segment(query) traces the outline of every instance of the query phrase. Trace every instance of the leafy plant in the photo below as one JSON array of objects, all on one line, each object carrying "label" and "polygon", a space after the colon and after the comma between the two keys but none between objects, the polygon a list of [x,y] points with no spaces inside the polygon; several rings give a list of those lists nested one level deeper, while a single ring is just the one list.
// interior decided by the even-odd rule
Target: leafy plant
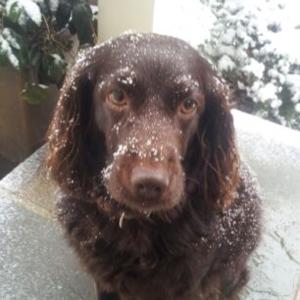
[{"label": "leafy plant", "polygon": [[218,68],[226,79],[230,83],[236,95],[237,106],[241,109],[293,128],[300,129],[300,56],[294,44],[300,34],[299,25],[299,19],[292,20],[283,0],[268,1],[242,1],[208,0],[216,17],[216,21],[211,31],[211,35],[201,49]]},{"label": "leafy plant", "polygon": [[26,82],[22,95],[24,99],[31,103],[37,103],[43,99],[49,84],[54,84],[60,87],[65,75],[68,61],[72,60],[72,53],[76,52],[77,48],[83,48],[94,44],[95,40],[95,35],[93,23],[93,12],[87,0],[0,0],[0,66],[10,65],[22,73]]}]

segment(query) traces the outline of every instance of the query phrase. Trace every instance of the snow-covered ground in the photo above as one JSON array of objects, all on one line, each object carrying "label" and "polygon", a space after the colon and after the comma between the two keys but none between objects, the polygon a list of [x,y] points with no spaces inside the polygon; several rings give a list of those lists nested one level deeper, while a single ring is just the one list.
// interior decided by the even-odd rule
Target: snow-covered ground
[{"label": "snow-covered ground", "polygon": [[252,168],[256,174],[260,185],[263,202],[264,219],[263,226],[263,238],[260,246],[251,260],[251,279],[241,300],[299,300],[296,296],[296,291],[300,292],[300,224],[299,220],[300,212],[300,132],[283,127],[273,123],[238,111],[234,111],[234,119],[239,147],[243,158]]}]

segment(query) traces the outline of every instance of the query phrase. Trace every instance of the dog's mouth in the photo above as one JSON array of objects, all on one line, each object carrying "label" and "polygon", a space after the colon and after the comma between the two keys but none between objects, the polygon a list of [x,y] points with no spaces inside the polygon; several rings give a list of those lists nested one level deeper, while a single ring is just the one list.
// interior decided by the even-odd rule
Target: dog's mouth
[{"label": "dog's mouth", "polygon": [[[159,216],[168,214],[179,206],[184,196],[184,189],[185,177],[178,152],[177,148],[171,145],[165,146],[160,148],[146,149],[139,151],[144,155],[137,155],[137,146],[132,149],[126,144],[119,146],[107,166],[102,172],[102,179],[108,195],[107,200],[100,204],[100,208],[105,210],[120,219],[120,226],[125,219],[145,219],[149,220],[154,216]],[[157,149],[154,156],[152,149]]]},{"label": "dog's mouth", "polygon": [[115,200],[112,197],[108,196],[104,197],[106,198],[101,197],[96,199],[97,205],[99,210],[103,212],[107,215],[112,219],[117,221],[120,228],[123,228],[124,221],[130,219],[141,219],[141,218],[145,219],[149,218],[151,213],[137,211],[132,209],[126,205],[119,202]]},{"label": "dog's mouth", "polygon": [[116,221],[120,229],[122,229],[126,223],[135,220],[151,223],[159,220],[163,222],[171,223],[181,212],[184,206],[184,201],[182,201],[174,207],[168,209],[166,208],[163,209],[149,210],[134,209],[125,204],[119,202],[110,197],[105,199],[101,198],[97,198],[97,205],[99,210],[103,212],[110,217],[111,220]]}]

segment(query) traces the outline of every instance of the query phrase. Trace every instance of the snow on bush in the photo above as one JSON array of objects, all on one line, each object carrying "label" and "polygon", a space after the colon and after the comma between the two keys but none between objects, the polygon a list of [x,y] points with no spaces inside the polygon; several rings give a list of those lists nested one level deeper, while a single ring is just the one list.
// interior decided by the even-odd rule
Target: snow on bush
[{"label": "snow on bush", "polygon": [[298,17],[297,4],[292,0],[216,0],[209,0],[205,2],[211,6],[212,10],[216,17],[216,21],[211,30],[211,35],[200,48],[205,55],[215,64],[217,68],[232,86],[236,96],[236,101],[239,108],[294,128],[300,129],[300,43],[298,43],[300,36],[300,21]]},{"label": "snow on bush", "polygon": [[12,47],[16,49],[20,49],[20,45],[17,43],[15,39],[11,34],[9,29],[5,28],[2,33],[2,37],[0,34],[0,66],[1,64],[1,58],[4,57],[8,59],[8,60],[11,64],[13,66],[17,69],[19,69],[19,61],[18,59],[13,52]]},{"label": "snow on bush", "polygon": [[25,24],[29,17],[36,25],[40,26],[41,24],[42,18],[42,14],[40,8],[34,1],[30,0],[9,0],[6,4],[6,9],[11,15],[14,14],[18,17],[19,25],[25,25]]},{"label": "snow on bush", "polygon": [[5,66],[11,66],[19,71],[25,79],[24,88],[22,92],[22,97],[31,103],[38,103],[42,98],[42,94],[46,95],[45,85],[56,84],[59,88],[62,83],[67,69],[67,62],[71,63],[78,46],[77,41],[81,48],[93,45],[95,41],[93,18],[93,12],[87,0],[0,0],[0,67]]}]

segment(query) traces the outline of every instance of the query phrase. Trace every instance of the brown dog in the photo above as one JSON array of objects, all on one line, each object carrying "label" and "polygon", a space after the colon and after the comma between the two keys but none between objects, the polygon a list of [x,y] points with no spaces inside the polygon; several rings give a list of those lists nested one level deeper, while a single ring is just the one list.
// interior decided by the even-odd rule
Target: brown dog
[{"label": "brown dog", "polygon": [[49,133],[49,149],[48,164],[51,173],[63,191],[63,196],[58,203],[58,215],[71,244],[76,250],[87,271],[93,276],[99,289],[99,299],[159,300],[232,299],[247,280],[247,259],[257,244],[260,233],[260,214],[259,201],[253,181],[246,168],[240,163],[234,140],[234,131],[227,90],[204,59],[186,43],[175,38],[153,34],[129,34],[95,47],[79,59],[64,83]]}]

